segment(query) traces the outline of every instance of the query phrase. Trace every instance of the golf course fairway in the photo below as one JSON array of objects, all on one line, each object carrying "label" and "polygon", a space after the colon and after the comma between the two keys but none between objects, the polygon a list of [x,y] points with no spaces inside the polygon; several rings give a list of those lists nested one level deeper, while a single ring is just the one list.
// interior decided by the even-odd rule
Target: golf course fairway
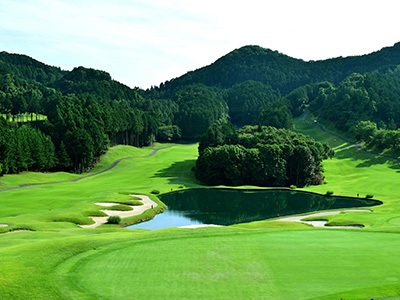
[{"label": "golf course fairway", "polygon": [[[58,173],[49,174],[27,173],[1,177],[0,189],[35,183],[61,182],[61,183],[30,186],[0,192],[0,228],[0,299],[342,299],[398,299],[400,294],[400,165],[395,161],[366,153],[354,147],[339,149],[334,158],[323,161],[326,184],[298,189],[323,194],[330,190],[336,196],[365,197],[368,193],[384,204],[372,208],[372,212],[349,212],[323,217],[328,220],[327,225],[365,225],[362,229],[315,228],[302,223],[268,220],[217,228],[183,229],[174,228],[155,231],[123,229],[117,225],[105,224],[95,228],[82,228],[78,225],[92,225],[91,216],[105,216],[97,202],[114,202],[118,205],[127,205],[134,201],[132,194],[148,195],[159,205],[137,216],[121,220],[123,225],[150,218],[165,208],[155,195],[155,191],[162,193],[189,188],[201,188],[191,170],[197,158],[197,145],[157,144],[153,147],[140,149],[121,145],[111,148],[91,173],[95,173],[110,166],[116,160],[128,157],[106,172],[74,182],[64,182],[83,176],[78,174]],[[307,133],[336,147],[343,143],[299,122],[297,130]],[[156,154],[149,156],[155,149],[160,149]]]}]

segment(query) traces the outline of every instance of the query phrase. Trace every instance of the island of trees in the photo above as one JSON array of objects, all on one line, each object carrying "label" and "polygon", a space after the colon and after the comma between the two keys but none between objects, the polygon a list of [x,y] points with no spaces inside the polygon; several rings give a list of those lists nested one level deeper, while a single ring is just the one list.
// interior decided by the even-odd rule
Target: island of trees
[{"label": "island of trees", "polygon": [[202,138],[199,145],[199,157],[196,164],[195,175],[202,183],[209,185],[227,185],[232,186],[245,185],[268,186],[289,186],[294,185],[298,187],[321,184],[324,178],[321,162],[325,159],[332,157],[334,152],[328,145],[317,142],[311,138],[286,129],[279,129],[267,126],[245,126],[238,130],[234,130],[232,123],[222,123],[211,126]]}]

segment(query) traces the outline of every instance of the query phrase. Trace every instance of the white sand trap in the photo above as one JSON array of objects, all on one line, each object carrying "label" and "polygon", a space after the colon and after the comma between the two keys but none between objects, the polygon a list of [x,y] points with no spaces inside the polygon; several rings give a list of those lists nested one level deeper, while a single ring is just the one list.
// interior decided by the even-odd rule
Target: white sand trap
[{"label": "white sand trap", "polygon": [[328,226],[324,225],[329,221],[325,220],[307,221],[302,221],[302,219],[310,217],[321,217],[330,215],[334,215],[338,214],[342,212],[372,212],[372,210],[366,209],[349,209],[347,210],[329,211],[310,214],[305,215],[293,216],[285,217],[277,219],[274,221],[296,222],[298,222],[312,225],[314,227],[335,228],[361,228],[364,226],[358,225],[336,226]]},{"label": "white sand trap", "polygon": [[1,233],[2,234],[7,234],[21,232],[33,231],[34,230],[22,229],[16,229],[18,230],[14,230]]},{"label": "white sand trap", "polygon": [[201,224],[197,225],[191,225],[181,226],[177,228],[188,228],[193,229],[207,227],[222,227],[221,225],[209,224]]},{"label": "white sand trap", "polygon": [[[108,219],[108,216],[118,216],[121,218],[125,218],[134,216],[139,215],[147,210],[158,206],[158,204],[150,199],[147,195],[131,195],[129,196],[141,198],[136,201],[140,201],[144,204],[139,206],[128,205],[134,209],[129,211],[106,210],[100,210],[108,215],[104,217],[91,217],[95,223],[91,225],[79,225],[80,227],[85,228],[94,228],[106,223]],[[107,207],[120,204],[121,203],[100,202],[96,203],[96,205]]]},{"label": "white sand trap", "polygon": [[0,228],[8,227],[8,224],[0,224]]}]

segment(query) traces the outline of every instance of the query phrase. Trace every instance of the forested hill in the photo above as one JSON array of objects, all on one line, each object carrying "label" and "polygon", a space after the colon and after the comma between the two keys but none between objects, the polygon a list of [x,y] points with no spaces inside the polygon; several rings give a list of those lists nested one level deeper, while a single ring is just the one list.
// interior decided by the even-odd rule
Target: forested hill
[{"label": "forested hill", "polygon": [[113,100],[123,100],[121,99],[137,101],[139,96],[137,91],[112,79],[110,74],[104,71],[88,68],[81,67],[73,68],[73,70],[67,73],[61,78],[51,85],[64,94],[75,94],[77,95],[92,94],[104,99]]},{"label": "forested hill", "polygon": [[[400,147],[400,47],[400,43],[367,55],[308,62],[257,46],[247,46],[234,50],[210,65],[171,80],[150,89],[131,88],[112,79],[111,75],[105,71],[81,67],[66,71],[45,64],[27,56],[0,52],[0,174],[31,170],[62,170],[80,172],[90,169],[110,145],[123,144],[138,146],[151,145],[154,141],[171,142],[182,140],[198,141],[211,125],[231,121],[235,126],[254,125],[291,129],[293,116],[299,116],[306,106],[318,117],[328,120],[341,129],[350,130],[357,129],[364,138],[369,128],[376,128],[373,141],[376,145],[380,136],[399,136],[386,146]],[[24,125],[21,121],[25,117],[29,122]],[[373,121],[372,125],[364,121]]]},{"label": "forested hill", "polygon": [[341,57],[325,60],[306,62],[300,59],[296,59],[275,51],[257,46],[245,46],[235,50],[222,57],[210,65],[187,73],[181,77],[170,80],[160,85],[160,91],[168,94],[173,92],[185,85],[197,83],[201,83],[210,86],[215,86],[221,88],[229,88],[238,83],[249,80],[258,81],[280,91],[282,95],[287,94],[294,89],[305,84],[322,81],[329,81],[335,84],[340,82],[353,73],[363,73],[378,70],[385,71],[390,68],[400,64],[400,42],[395,45],[367,55],[346,57],[346,58]]},{"label": "forested hill", "polygon": [[30,57],[25,55],[16,54],[12,54],[2,51],[4,52],[0,52],[0,72],[9,72],[14,74],[22,79],[29,80],[34,80],[40,83],[45,84],[50,84],[58,80],[68,72],[62,71],[59,67],[55,67],[49,66]]}]

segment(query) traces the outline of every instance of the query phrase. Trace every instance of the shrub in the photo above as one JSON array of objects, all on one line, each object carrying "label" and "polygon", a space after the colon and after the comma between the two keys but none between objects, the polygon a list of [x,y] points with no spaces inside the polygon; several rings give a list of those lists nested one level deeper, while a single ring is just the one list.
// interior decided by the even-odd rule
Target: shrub
[{"label": "shrub", "polygon": [[367,194],[366,197],[368,199],[370,199],[374,197],[375,196],[371,194]]},{"label": "shrub", "polygon": [[119,224],[121,222],[121,218],[118,216],[110,216],[107,221],[108,224]]},{"label": "shrub", "polygon": [[328,191],[327,190],[326,195],[330,195],[328,196],[333,195],[333,191]]},{"label": "shrub", "polygon": [[159,190],[158,190],[152,190],[151,193],[156,195],[161,193],[160,192]]},{"label": "shrub", "polygon": [[294,190],[298,187],[294,185],[290,185],[290,189]]}]

